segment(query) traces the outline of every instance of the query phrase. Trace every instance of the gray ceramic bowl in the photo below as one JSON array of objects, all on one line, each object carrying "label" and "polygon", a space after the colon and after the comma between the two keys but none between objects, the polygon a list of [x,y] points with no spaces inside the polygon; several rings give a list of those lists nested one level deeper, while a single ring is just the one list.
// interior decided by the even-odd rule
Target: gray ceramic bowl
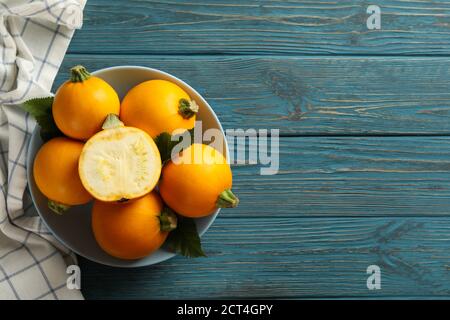
[{"label": "gray ceramic bowl", "polygon": [[[66,214],[59,216],[50,211],[47,206],[47,200],[37,188],[34,179],[32,169],[35,156],[42,143],[38,126],[33,133],[29,146],[27,158],[27,175],[32,198],[39,214],[50,231],[65,245],[79,255],[96,262],[110,266],[123,267],[137,267],[150,265],[164,261],[176,255],[162,248],[147,257],[137,260],[121,260],[113,257],[104,252],[98,245],[91,230],[91,204],[71,208]],[[117,91],[120,99],[134,86],[144,81],[154,79],[163,79],[171,81],[182,87],[199,105],[199,111],[197,119],[202,121],[203,130],[214,128],[220,129],[223,134],[223,128],[213,110],[201,95],[183,81],[167,73],[154,69],[135,66],[120,66],[103,69],[92,73],[106,81]],[[219,210],[207,217],[196,219],[197,229],[202,236],[214,221],[219,211]],[[224,134],[223,140],[227,159],[230,155]]]}]

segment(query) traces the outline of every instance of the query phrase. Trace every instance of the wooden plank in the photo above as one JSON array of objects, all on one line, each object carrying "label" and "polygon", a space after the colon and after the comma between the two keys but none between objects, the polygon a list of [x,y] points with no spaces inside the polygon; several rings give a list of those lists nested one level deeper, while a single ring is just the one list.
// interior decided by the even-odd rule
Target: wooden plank
[{"label": "wooden plank", "polygon": [[[240,208],[223,211],[223,217],[270,217],[351,216],[413,216],[450,215],[450,137],[386,137],[382,138],[334,137],[281,138],[279,156],[280,167],[278,175],[260,176],[261,165],[234,166],[234,189],[241,199]],[[235,145],[235,150],[243,147]]]},{"label": "wooden plank", "polygon": [[[343,218],[320,219],[316,218],[292,219],[265,218],[261,219],[224,219],[220,216],[204,237],[204,246],[208,257],[195,260],[178,257],[160,264],[144,268],[126,270],[106,267],[81,259],[82,277],[82,290],[87,298],[153,298],[185,299],[194,298],[269,298],[334,297],[429,296],[450,294],[450,237],[450,221],[439,218]],[[381,290],[368,290],[366,284],[367,277],[366,270],[369,265],[378,265],[381,270]]]},{"label": "wooden plank", "polygon": [[83,29],[76,34],[69,51],[73,53],[87,52],[94,53],[122,53],[179,54],[183,53],[234,54],[413,54],[448,54],[450,50],[450,33],[449,28],[450,4],[447,0],[427,1],[380,0],[375,3],[381,7],[382,19],[381,30],[368,30],[366,22],[369,15],[365,12],[370,3],[354,0],[335,1],[323,0],[312,1],[306,0],[276,1],[240,0],[220,1],[211,0],[195,1],[173,0],[154,1],[90,0],[85,8],[85,21]]},{"label": "wooden plank", "polygon": [[407,58],[341,57],[337,58],[251,57],[213,57],[207,56],[191,57],[72,55],[67,55],[56,81],[55,88],[68,77],[66,71],[73,65],[81,63],[93,70],[116,65],[140,65],[162,69],[179,77],[193,86],[208,100],[218,115],[225,128],[278,128],[282,134],[296,135],[353,134],[450,134],[450,58]]}]

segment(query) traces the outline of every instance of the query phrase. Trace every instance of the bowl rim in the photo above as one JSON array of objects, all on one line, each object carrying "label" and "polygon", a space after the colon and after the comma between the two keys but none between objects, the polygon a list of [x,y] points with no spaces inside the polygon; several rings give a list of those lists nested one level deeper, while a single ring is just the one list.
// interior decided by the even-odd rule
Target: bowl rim
[{"label": "bowl rim", "polygon": [[[210,114],[218,125],[219,129],[223,135],[225,150],[225,155],[226,159],[229,159],[229,148],[225,132],[219,119],[214,111],[205,98],[187,83],[175,76],[159,69],[134,65],[120,65],[98,69],[90,73],[95,76],[100,75],[104,72],[127,69],[148,71],[162,75],[176,82],[180,83],[189,89],[190,93],[194,93],[207,108]],[[78,250],[71,247],[56,233],[50,228],[41,211],[36,204],[37,203],[33,193],[30,189],[30,193],[33,204],[41,220],[54,237],[63,245],[71,251],[80,256],[91,261],[107,266],[123,268],[139,268],[157,264],[170,259],[177,255],[177,253],[170,253],[165,257],[156,261],[151,263],[125,264],[117,264],[103,261],[94,257],[88,256]],[[27,151],[27,184],[29,184],[29,180],[33,177],[32,172],[32,160],[30,156],[31,142],[35,140],[35,136],[39,133],[40,127],[36,125],[29,140]],[[214,222],[221,209],[219,207],[214,213],[210,215],[210,219],[199,235],[201,237],[206,233]],[[134,262],[141,261],[145,261],[146,256],[145,258],[130,261]]]}]

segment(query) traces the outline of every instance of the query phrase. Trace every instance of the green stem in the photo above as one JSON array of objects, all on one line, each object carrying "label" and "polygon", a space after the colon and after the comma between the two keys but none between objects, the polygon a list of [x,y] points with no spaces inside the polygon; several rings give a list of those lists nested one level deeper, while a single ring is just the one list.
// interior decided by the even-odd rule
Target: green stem
[{"label": "green stem", "polygon": [[54,212],[59,215],[61,215],[65,213],[71,207],[68,205],[62,204],[60,203],[49,199],[48,202],[48,207]]},{"label": "green stem", "polygon": [[188,101],[187,99],[180,99],[179,102],[179,107],[178,111],[181,116],[185,119],[188,119],[195,115],[198,112],[199,108],[196,102],[193,100]]},{"label": "green stem", "polygon": [[86,68],[80,65],[78,65],[71,68],[71,76],[70,81],[75,83],[78,82],[82,82],[89,79],[91,76],[91,75],[87,70]]},{"label": "green stem", "polygon": [[106,130],[107,129],[112,129],[124,126],[124,123],[119,119],[118,115],[111,113],[112,114],[108,114],[104,122],[103,121],[102,129]]},{"label": "green stem", "polygon": [[232,208],[236,207],[239,203],[239,199],[233,193],[230,189],[225,189],[219,196],[217,200],[217,207],[222,208]]},{"label": "green stem", "polygon": [[177,217],[175,213],[169,208],[168,207],[164,207],[159,217],[160,221],[160,230],[163,231],[171,231],[177,228]]}]

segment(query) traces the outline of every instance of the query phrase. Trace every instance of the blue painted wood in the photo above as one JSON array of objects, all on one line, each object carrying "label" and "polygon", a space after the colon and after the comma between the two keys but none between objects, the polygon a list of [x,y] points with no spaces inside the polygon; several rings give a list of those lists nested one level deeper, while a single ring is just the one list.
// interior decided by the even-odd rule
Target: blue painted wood
[{"label": "blue painted wood", "polygon": [[[233,167],[234,177],[234,189],[242,201],[239,208],[226,211],[223,217],[307,217],[320,216],[327,217],[340,216],[366,217],[373,216],[450,216],[450,137],[380,137],[376,138],[338,137],[290,137],[281,139],[279,156],[280,166],[278,175],[260,176],[261,165],[243,165]],[[236,144],[235,149],[243,150],[242,145]]]},{"label": "blue painted wood", "polygon": [[96,55],[68,55],[56,80],[55,87],[67,79],[67,71],[71,66],[82,63],[92,70],[117,65],[140,65],[162,69],[183,79],[205,96],[218,115],[225,128],[278,128],[282,134],[291,135],[358,134],[450,134],[450,58],[322,57],[304,57],[300,58],[279,56],[267,57],[177,56],[118,56]]},{"label": "blue painted wood", "polygon": [[[259,166],[244,164],[233,167],[235,188],[241,199],[240,208],[223,211],[203,240],[208,258],[193,260],[178,257],[162,264],[140,269],[113,269],[81,259],[83,292],[87,298],[310,298],[320,297],[407,298],[450,297],[449,253],[450,172],[450,130],[449,31],[450,3],[443,1],[377,0],[382,12],[382,31],[368,31],[365,24],[367,2],[352,0],[332,2],[326,0],[308,1],[237,0],[213,1],[89,0],[85,12],[85,27],[75,35],[61,71],[81,62],[91,69],[123,64],[137,64],[165,70],[187,81],[209,100],[226,128],[277,128],[281,129],[280,172],[277,176],[259,176]],[[366,267],[371,264],[380,265],[382,272],[382,290],[369,292],[366,287]],[[63,72],[58,75],[55,86],[61,83],[66,76]],[[388,57],[384,55],[407,55],[411,57]]]},{"label": "blue painted wood", "polygon": [[[82,276],[82,288],[87,298],[153,298],[185,299],[194,298],[262,298],[346,297],[395,297],[448,296],[450,291],[449,253],[450,249],[450,224],[448,219],[434,218],[381,218],[279,219],[274,211],[273,218],[249,219],[245,218],[227,219],[221,215],[204,237],[204,246],[208,257],[194,260],[178,257],[161,264],[138,269],[118,269],[107,267],[81,260]],[[381,268],[381,290],[368,290],[366,284],[367,277],[366,268],[373,263]]]},{"label": "blue painted wood", "polygon": [[[425,295],[443,296],[450,294],[448,254],[450,248],[449,199],[450,138],[428,137],[394,137],[376,138],[288,137],[281,140],[281,170],[278,176],[264,177],[258,175],[259,166],[245,165],[234,167],[235,189],[241,200],[241,205],[235,209],[223,210],[203,241],[208,258],[194,260],[179,257],[159,265],[135,270],[108,268],[81,259],[83,290],[87,298],[271,298],[340,297],[405,297],[416,298]],[[372,264],[380,265],[382,272],[382,290],[373,292],[366,288],[366,267]]]},{"label": "blue painted wood", "polygon": [[[73,53],[115,53],[178,54],[182,53],[213,54],[413,54],[448,54],[450,50],[450,34],[449,29],[450,3],[444,0],[424,1],[380,0],[373,2],[354,0],[335,1],[321,0],[312,1],[302,0],[279,1],[273,0],[233,0],[223,1],[207,0],[195,1],[173,0],[169,1],[145,0],[88,0],[85,12],[85,23],[83,31],[77,33],[69,50]],[[382,17],[382,30],[368,30],[366,24],[368,15],[366,11],[369,4],[376,4],[381,7]]]}]

